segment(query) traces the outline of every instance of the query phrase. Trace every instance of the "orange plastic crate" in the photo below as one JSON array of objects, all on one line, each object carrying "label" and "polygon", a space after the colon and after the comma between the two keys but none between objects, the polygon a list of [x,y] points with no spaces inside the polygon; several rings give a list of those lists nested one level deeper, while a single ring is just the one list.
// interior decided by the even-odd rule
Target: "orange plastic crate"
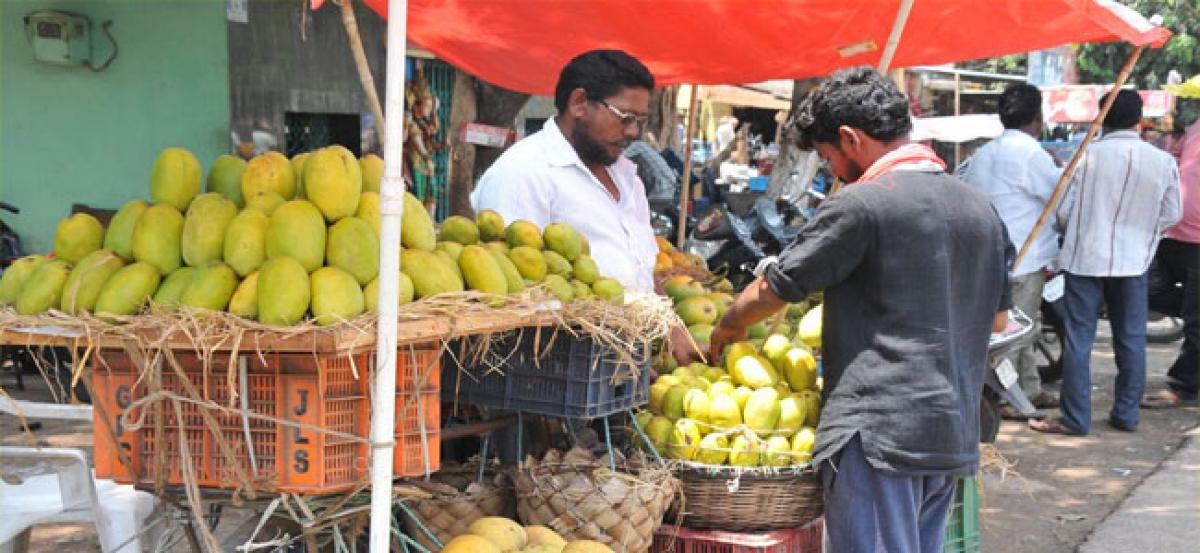
[{"label": "orange plastic crate", "polygon": [[[237,468],[246,472],[258,488],[297,493],[328,493],[346,490],[366,480],[370,450],[366,443],[323,432],[278,424],[269,420],[250,418],[248,424],[255,461],[252,466],[242,415],[216,410],[211,411],[219,429],[215,434],[206,423],[198,406],[182,402],[180,422],[170,401],[160,404],[164,430],[161,444],[156,442],[155,424],[160,409],[150,406],[143,426],[137,433],[118,428],[118,415],[149,390],[130,360],[120,352],[101,352],[93,366],[93,391],[98,408],[94,420],[96,475],[127,483],[155,484],[158,455],[163,455],[167,469],[165,484],[175,485],[183,483],[180,462],[180,425],[200,487],[232,488],[238,485]],[[355,355],[352,362],[346,355],[260,354],[247,354],[247,399],[250,412],[365,438],[370,428],[369,372],[375,363],[373,354]],[[436,343],[402,348],[397,363],[397,444],[394,467],[397,477],[424,474],[427,448],[430,472],[439,468],[440,380]],[[215,355],[205,375],[199,358],[191,354],[176,354],[176,358],[201,397],[229,406],[228,355]],[[169,367],[162,370],[162,389],[188,397],[179,376]],[[236,467],[222,452],[215,435],[220,435],[234,453]],[[117,448],[124,450],[133,467],[126,467],[118,457]],[[118,433],[115,444],[108,429],[110,423]],[[419,415],[423,416],[426,432],[422,440]]]}]

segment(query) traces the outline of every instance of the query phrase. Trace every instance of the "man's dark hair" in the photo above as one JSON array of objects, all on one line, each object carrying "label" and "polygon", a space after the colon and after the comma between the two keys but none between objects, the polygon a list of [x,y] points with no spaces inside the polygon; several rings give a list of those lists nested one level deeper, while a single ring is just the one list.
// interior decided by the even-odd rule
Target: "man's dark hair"
[{"label": "man's dark hair", "polygon": [[891,79],[867,65],[837,71],[801,101],[789,125],[789,134],[803,150],[811,150],[816,142],[835,144],[840,142],[838,127],[845,126],[859,129],[874,139],[886,142],[903,137],[911,131],[912,127],[908,101]]},{"label": "man's dark hair", "polygon": [[1014,83],[1006,88],[1000,96],[998,101],[999,117],[1005,129],[1019,129],[1034,122],[1037,118],[1041,116],[1042,100],[1041,94],[1038,88],[1028,83]]},{"label": "man's dark hair", "polygon": [[[1135,90],[1123,89],[1118,92],[1115,100],[1104,120],[1103,126],[1112,129],[1128,129],[1139,123],[1142,117],[1143,100]],[[1105,100],[1101,99],[1101,107]]]},{"label": "man's dark hair", "polygon": [[600,100],[614,96],[623,88],[644,88],[652,91],[656,83],[649,70],[639,61],[622,50],[594,50],[582,54],[571,60],[561,71],[555,91],[555,105],[560,112],[565,110],[571,93],[576,89],[583,89],[589,99]]}]

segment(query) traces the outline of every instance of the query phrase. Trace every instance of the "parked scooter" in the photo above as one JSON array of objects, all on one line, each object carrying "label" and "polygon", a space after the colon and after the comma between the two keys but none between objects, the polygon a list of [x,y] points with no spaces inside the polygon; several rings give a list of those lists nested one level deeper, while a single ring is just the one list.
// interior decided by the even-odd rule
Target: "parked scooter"
[{"label": "parked scooter", "polygon": [[1038,413],[1036,408],[1018,385],[1019,375],[1007,357],[1023,339],[1033,331],[1035,325],[1032,319],[1018,309],[1009,309],[1008,322],[1004,331],[992,334],[988,346],[988,370],[985,375],[985,385],[980,406],[980,442],[985,443],[993,443],[998,433],[1001,421],[1000,410],[1001,405],[1006,403],[1021,415],[1027,417],[1036,417]]}]

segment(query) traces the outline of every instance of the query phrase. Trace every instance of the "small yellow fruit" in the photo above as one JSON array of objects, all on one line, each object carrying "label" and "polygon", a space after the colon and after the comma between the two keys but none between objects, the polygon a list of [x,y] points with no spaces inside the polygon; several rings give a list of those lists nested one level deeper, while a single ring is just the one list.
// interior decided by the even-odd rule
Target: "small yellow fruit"
[{"label": "small yellow fruit", "polygon": [[457,537],[448,542],[441,550],[441,553],[505,553],[497,545],[482,537],[470,534],[465,534]]},{"label": "small yellow fruit", "polygon": [[538,525],[524,527],[528,540],[528,545],[560,545],[565,546],[567,542],[559,534],[547,527]]},{"label": "small yellow fruit", "polygon": [[468,526],[467,533],[482,537],[494,544],[502,551],[510,551],[520,549],[527,544],[527,536],[524,528],[512,520],[502,517],[483,517],[475,521]]}]

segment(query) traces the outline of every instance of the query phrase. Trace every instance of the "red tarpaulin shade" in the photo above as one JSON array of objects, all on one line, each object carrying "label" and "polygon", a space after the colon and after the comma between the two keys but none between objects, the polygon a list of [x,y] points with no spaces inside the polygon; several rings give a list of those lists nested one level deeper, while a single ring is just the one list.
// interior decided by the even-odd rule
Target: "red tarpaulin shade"
[{"label": "red tarpaulin shade", "polygon": [[[726,84],[827,75],[840,67],[878,63],[901,0],[409,0],[408,38],[464,71],[504,88],[535,94],[552,94],[561,67],[575,55],[596,48],[624,49],[645,63],[661,85],[687,83]],[[1171,35],[1167,30],[1152,25],[1135,12],[1110,0],[916,0],[892,64],[896,67],[943,63],[1037,50],[1069,43],[1123,40],[1136,44],[1161,43]],[[364,0],[379,14],[386,14],[387,0]],[[314,8],[325,0],[313,0]]]}]

